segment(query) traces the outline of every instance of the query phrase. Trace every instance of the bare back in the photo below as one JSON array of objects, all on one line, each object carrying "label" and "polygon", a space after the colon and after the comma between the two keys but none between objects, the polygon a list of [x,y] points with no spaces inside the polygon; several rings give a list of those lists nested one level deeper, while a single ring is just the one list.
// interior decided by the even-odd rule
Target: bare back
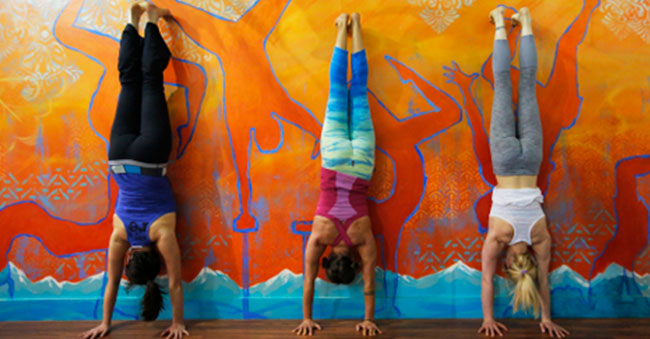
[{"label": "bare back", "polygon": [[[173,233],[175,232],[176,220],[176,216],[177,216],[175,212],[171,212],[161,216],[153,222],[149,229],[149,237],[152,242],[156,242],[162,235],[170,232]],[[126,229],[124,224],[117,214],[113,214],[113,232],[115,235],[117,240],[120,240],[128,243],[128,239]]]},{"label": "bare back", "polygon": [[[313,222],[310,238],[313,238],[316,243],[323,246],[333,245],[335,241],[339,236],[339,230],[333,221],[323,216],[315,216]],[[368,234],[372,234],[371,222],[369,216],[364,216],[351,223],[346,232],[352,242],[356,247],[364,244],[368,238]]]}]

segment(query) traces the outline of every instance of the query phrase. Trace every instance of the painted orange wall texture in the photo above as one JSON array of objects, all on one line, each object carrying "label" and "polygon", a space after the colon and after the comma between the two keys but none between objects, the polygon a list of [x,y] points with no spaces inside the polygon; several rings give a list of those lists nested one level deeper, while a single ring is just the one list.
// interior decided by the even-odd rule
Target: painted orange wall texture
[{"label": "painted orange wall texture", "polygon": [[[154,4],[171,9],[176,21],[160,24],[174,57],[164,76],[174,134],[174,147],[169,173],[179,205],[178,232],[182,255],[184,281],[191,282],[205,267],[225,273],[244,290],[278,275],[284,269],[301,274],[304,247],[318,198],[319,142],[328,89],[328,66],[335,36],[334,20],[340,12],[361,12],[370,67],[369,97],[377,138],[376,168],[370,193],[371,217],[379,248],[378,266],[387,271],[418,278],[439,272],[459,261],[480,271],[480,250],[487,223],[492,187],[496,184],[489,155],[488,138],[492,92],[491,56],[493,27],[488,20],[488,11],[503,2],[486,0],[344,0],[322,1],[292,0],[186,1],[154,0]],[[103,271],[117,189],[107,170],[108,138],[119,91],[117,60],[120,33],[126,23],[130,0],[68,0],[38,1],[5,0],[0,8],[0,270],[12,263],[34,282],[49,276],[58,281],[80,281]],[[588,281],[614,263],[642,277],[650,272],[650,251],[648,247],[648,203],[650,199],[650,72],[650,0],[583,0],[552,1],[508,0],[508,13],[527,5],[532,11],[539,58],[538,95],[544,134],[544,158],[539,177],[553,238],[552,270],[565,265]],[[513,81],[517,82],[518,27],[508,33],[513,53]]]}]

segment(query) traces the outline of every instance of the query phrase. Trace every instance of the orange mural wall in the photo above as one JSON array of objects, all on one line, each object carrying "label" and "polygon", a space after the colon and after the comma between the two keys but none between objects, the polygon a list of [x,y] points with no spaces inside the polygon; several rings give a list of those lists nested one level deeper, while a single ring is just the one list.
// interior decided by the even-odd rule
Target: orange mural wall
[{"label": "orange mural wall", "polygon": [[[178,235],[186,284],[200,289],[191,295],[201,300],[200,277],[215,271],[234,287],[238,317],[299,317],[300,290],[272,290],[289,303],[254,312],[254,303],[268,292],[270,282],[288,271],[300,287],[303,253],[318,198],[319,142],[328,89],[328,66],[335,38],[334,19],[342,12],[361,12],[370,69],[369,96],[378,149],[370,194],[371,217],[379,248],[378,261],[382,291],[377,312],[384,317],[428,317],[443,316],[415,305],[404,278],[421,279],[464,269],[470,277],[480,276],[480,253],[495,181],[490,160],[488,136],[492,95],[491,53],[493,32],[487,13],[501,1],[479,0],[366,0],[352,1],[264,0],[254,1],[154,0],[155,5],[170,8],[175,20],[159,24],[174,56],[164,76],[175,141],[168,173],[179,205]],[[108,138],[119,91],[117,60],[120,33],[128,19],[129,1],[70,0],[42,1],[7,0],[0,4],[0,300],[0,305],[26,305],[51,294],[61,307],[80,291],[70,283],[88,283],[94,276],[102,281],[117,189],[107,169]],[[544,135],[544,157],[538,183],[543,192],[553,240],[552,279],[554,302],[567,305],[574,297],[585,302],[574,314],[554,307],[555,314],[570,316],[650,315],[650,250],[648,245],[650,169],[650,0],[587,0],[549,1],[515,0],[507,2],[509,16],[524,5],[531,9],[539,56],[538,95]],[[101,283],[82,298],[93,301],[73,315],[0,311],[0,319],[96,319]],[[470,310],[451,315],[480,317],[479,285],[471,286]],[[518,27],[509,31],[516,89]],[[430,297],[429,306],[440,302],[437,292],[419,286],[413,290]],[[190,297],[189,316],[229,317],[221,312],[194,311]],[[322,316],[347,316],[344,311],[323,306]],[[124,318],[137,314],[134,303],[121,305]],[[53,281],[61,293],[37,286],[41,281]],[[620,300],[632,300],[637,313],[621,308]],[[465,276],[454,273],[451,284],[459,284]],[[596,286],[597,277],[608,278],[608,285]],[[577,294],[567,294],[575,283]],[[208,299],[221,300],[212,291]],[[612,305],[598,304],[605,297]]]}]

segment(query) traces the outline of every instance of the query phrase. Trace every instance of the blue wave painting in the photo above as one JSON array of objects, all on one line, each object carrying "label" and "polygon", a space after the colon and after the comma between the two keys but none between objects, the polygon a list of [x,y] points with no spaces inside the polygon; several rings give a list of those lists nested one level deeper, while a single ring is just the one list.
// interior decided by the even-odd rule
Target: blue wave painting
[{"label": "blue wave painting", "polygon": [[[444,270],[418,279],[401,275],[396,278],[394,273],[377,269],[377,318],[482,318],[480,303],[481,273],[459,262]],[[193,281],[184,285],[185,299],[185,314],[188,319],[248,319],[252,318],[301,319],[302,276],[286,270],[265,282],[255,285],[246,293],[231,279],[221,272],[205,268]],[[554,317],[650,317],[650,274],[640,275],[627,271],[614,263],[589,282],[566,266],[562,266],[551,273],[552,299],[552,313]],[[89,320],[101,318],[104,275],[99,274],[76,283],[55,281],[51,276],[38,281],[30,281],[22,271],[11,263],[0,274],[0,320]],[[315,318],[360,318],[363,314],[362,280],[359,275],[351,286],[336,285],[317,279],[314,312]],[[115,319],[136,319],[143,288],[135,287],[127,292],[124,280],[121,285],[116,306]],[[511,287],[505,279],[497,277],[495,281],[495,314],[499,317],[530,317],[525,314],[513,314],[509,304]],[[161,319],[171,319],[171,310],[167,296]],[[166,286],[166,278],[161,277],[158,282]],[[390,295],[389,291],[396,291],[396,295]],[[398,287],[392,286],[397,281]]]}]

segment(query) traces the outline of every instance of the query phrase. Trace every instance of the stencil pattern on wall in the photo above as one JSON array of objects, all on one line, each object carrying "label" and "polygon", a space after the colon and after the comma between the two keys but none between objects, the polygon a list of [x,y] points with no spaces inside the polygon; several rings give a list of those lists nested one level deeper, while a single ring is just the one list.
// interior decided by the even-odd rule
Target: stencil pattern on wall
[{"label": "stencil pattern on wall", "polygon": [[613,236],[615,232],[615,221],[609,213],[603,209],[594,217],[593,222],[588,224],[576,223],[572,224],[564,223],[555,224],[551,226],[551,232],[553,240],[553,261],[558,261],[562,264],[576,264],[585,263],[591,265],[595,257],[599,254],[598,249],[602,246],[597,242],[602,242],[602,239],[607,239]]},{"label": "stencil pattern on wall", "polygon": [[602,21],[619,39],[624,39],[631,33],[638,35],[646,44],[650,44],[650,0],[605,0],[600,9],[605,15]]},{"label": "stencil pattern on wall", "polygon": [[[62,1],[43,3],[37,1],[7,0],[0,7],[0,61],[5,69],[9,71],[7,80],[22,84],[21,96],[26,100],[36,104],[46,103],[60,94],[72,83],[76,82],[83,72],[67,58],[63,48],[52,35],[51,28],[63,4]],[[0,97],[0,110],[7,112],[15,119],[19,121],[26,117],[21,116],[21,111],[7,104]],[[44,105],[38,108],[39,114],[46,114],[51,112],[51,107]]]},{"label": "stencil pattern on wall", "polygon": [[419,15],[424,21],[428,25],[437,33],[440,34],[446,30],[450,25],[460,17],[458,10],[464,6],[471,6],[476,0],[409,0],[409,4],[417,7],[421,9]]},{"label": "stencil pattern on wall", "polygon": [[11,172],[0,173],[0,208],[15,202],[28,200],[46,202],[64,200],[73,203],[77,202],[77,200],[83,193],[89,189],[94,189],[98,186],[102,185],[106,182],[108,173],[106,160],[89,163],[79,163],[72,169],[55,168],[52,173],[36,174],[29,174],[25,177],[16,176]]},{"label": "stencil pattern on wall", "polygon": [[130,18],[129,13],[129,8],[128,4],[136,2],[136,0],[89,0],[84,3],[76,21],[77,25],[97,31],[113,37],[119,39],[124,26]]},{"label": "stencil pattern on wall", "polygon": [[221,0],[187,0],[186,3],[209,12],[214,15],[230,20],[235,21],[240,17],[253,5],[260,0],[231,0],[227,1]]}]

